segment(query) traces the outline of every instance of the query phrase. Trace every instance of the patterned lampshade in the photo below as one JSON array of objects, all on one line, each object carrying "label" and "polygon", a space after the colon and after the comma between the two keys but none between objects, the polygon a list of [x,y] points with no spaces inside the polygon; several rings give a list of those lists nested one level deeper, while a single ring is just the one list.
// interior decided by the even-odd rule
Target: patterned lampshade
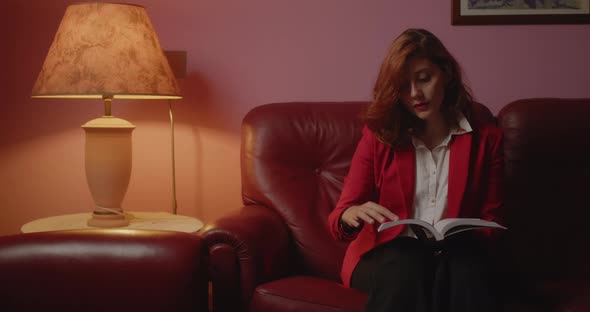
[{"label": "patterned lampshade", "polygon": [[145,9],[140,6],[125,4],[95,3],[78,3],[68,6],[32,91],[32,96],[40,98],[90,98],[149,99],[180,99],[180,90]]}]

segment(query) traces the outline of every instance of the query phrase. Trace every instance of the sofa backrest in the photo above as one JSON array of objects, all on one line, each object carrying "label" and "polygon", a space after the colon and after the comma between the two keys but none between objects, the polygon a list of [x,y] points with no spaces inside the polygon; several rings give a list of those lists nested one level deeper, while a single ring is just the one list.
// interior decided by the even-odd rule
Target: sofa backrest
[{"label": "sofa backrest", "polygon": [[[242,137],[241,158],[243,198],[244,204],[257,204],[270,207],[280,214],[289,229],[294,241],[294,250],[304,273],[339,280],[341,263],[347,244],[335,242],[328,232],[327,223],[328,215],[334,208],[342,190],[344,177],[348,172],[350,161],[360,138],[362,127],[361,114],[366,106],[367,102],[294,102],[268,104],[255,108],[245,116],[242,127]],[[475,110],[477,115],[488,120],[494,117],[484,105],[477,105]]]},{"label": "sofa backrest", "polygon": [[296,102],[268,104],[255,108],[246,115],[243,122],[241,156],[243,198],[244,204],[260,204],[270,207],[280,214],[289,228],[293,238],[295,250],[304,272],[337,280],[346,244],[334,242],[327,229],[327,218],[339,197],[344,177],[347,173],[350,161],[360,137],[362,127],[360,114],[367,102],[340,102],[336,103],[324,102]]},{"label": "sofa backrest", "polygon": [[588,201],[590,190],[590,167],[588,163],[590,156],[590,99],[525,99],[505,105],[498,115],[498,123],[504,133],[504,150],[506,170],[506,222],[508,227],[505,253],[508,258],[507,271],[520,282],[529,284],[538,291],[562,299],[580,290],[566,288],[559,285],[586,284],[590,277],[590,252],[587,245],[590,240],[589,222],[590,218],[590,205]]}]

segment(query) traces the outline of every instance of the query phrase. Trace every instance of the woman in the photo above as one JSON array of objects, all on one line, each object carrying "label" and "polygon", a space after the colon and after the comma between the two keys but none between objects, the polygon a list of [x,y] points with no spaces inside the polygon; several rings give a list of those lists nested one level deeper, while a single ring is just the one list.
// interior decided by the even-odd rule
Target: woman
[{"label": "woman", "polygon": [[493,232],[466,231],[438,245],[418,238],[409,227],[398,226],[382,232],[375,231],[380,223],[396,219],[416,218],[432,223],[445,218],[468,217],[498,221],[503,196],[502,185],[503,160],[501,132],[496,126],[477,119],[473,112],[472,99],[462,81],[460,66],[434,34],[422,29],[410,29],[405,31],[393,42],[383,63],[374,88],[374,98],[366,113],[363,134],[353,158],[340,199],[329,217],[330,231],[336,239],[351,241],[343,260],[342,279],[344,284],[369,293],[366,311],[497,311],[498,304],[489,278],[486,251],[493,238]]}]

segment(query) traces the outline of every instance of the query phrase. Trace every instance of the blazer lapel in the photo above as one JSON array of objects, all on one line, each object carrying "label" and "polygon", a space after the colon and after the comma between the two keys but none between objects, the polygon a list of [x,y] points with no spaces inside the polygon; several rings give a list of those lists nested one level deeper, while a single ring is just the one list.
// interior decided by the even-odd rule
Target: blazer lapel
[{"label": "blazer lapel", "polygon": [[456,135],[451,142],[450,151],[448,187],[448,210],[447,217],[451,218],[458,217],[462,200],[465,192],[469,171],[472,137],[472,132],[460,135]]}]

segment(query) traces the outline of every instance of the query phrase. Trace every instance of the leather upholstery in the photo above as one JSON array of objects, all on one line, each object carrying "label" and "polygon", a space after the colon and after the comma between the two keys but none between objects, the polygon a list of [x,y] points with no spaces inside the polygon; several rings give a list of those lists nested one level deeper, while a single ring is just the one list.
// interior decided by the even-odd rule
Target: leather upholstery
[{"label": "leather upholstery", "polygon": [[590,157],[590,99],[527,99],[513,102],[505,106],[498,115],[499,126],[503,128],[505,140],[504,144],[506,171],[506,222],[510,230],[506,232],[505,257],[504,261],[506,275],[513,280],[505,284],[509,289],[509,294],[517,294],[513,301],[523,301],[544,311],[590,311],[590,253],[586,247],[590,239],[590,233],[587,229],[590,212],[588,208],[588,188],[590,184],[590,167],[587,162]]},{"label": "leather upholstery", "polygon": [[[214,311],[363,311],[366,294],[340,286],[340,267],[347,244],[334,241],[328,232],[327,219],[338,198],[362,129],[360,115],[367,102],[295,102],[268,104],[255,108],[243,119],[241,155],[243,207],[240,211],[206,226],[202,235],[210,249],[211,275]],[[482,105],[478,105],[475,112],[482,118],[493,119],[493,115]]]},{"label": "leather upholstery", "polygon": [[362,307],[366,299],[366,295],[360,292],[353,291],[329,280],[321,278],[306,276],[294,276],[262,284],[256,288],[255,294],[252,300],[251,311],[300,311],[313,312],[330,311],[359,311],[359,307]]},{"label": "leather upholstery", "polygon": [[326,225],[327,219],[340,194],[344,177],[347,173],[351,157],[360,138],[362,126],[358,117],[364,103],[286,103],[257,107],[245,117],[242,128],[243,137],[242,154],[242,174],[243,196],[244,204],[258,204],[269,207],[278,213],[286,223],[292,236],[303,273],[335,280],[339,278],[341,260],[346,247],[346,244],[336,244],[329,234]]},{"label": "leather upholstery", "polygon": [[156,231],[112,230],[74,231],[32,233],[0,237],[0,311],[187,311],[207,311],[207,264],[201,237],[184,233]]}]

